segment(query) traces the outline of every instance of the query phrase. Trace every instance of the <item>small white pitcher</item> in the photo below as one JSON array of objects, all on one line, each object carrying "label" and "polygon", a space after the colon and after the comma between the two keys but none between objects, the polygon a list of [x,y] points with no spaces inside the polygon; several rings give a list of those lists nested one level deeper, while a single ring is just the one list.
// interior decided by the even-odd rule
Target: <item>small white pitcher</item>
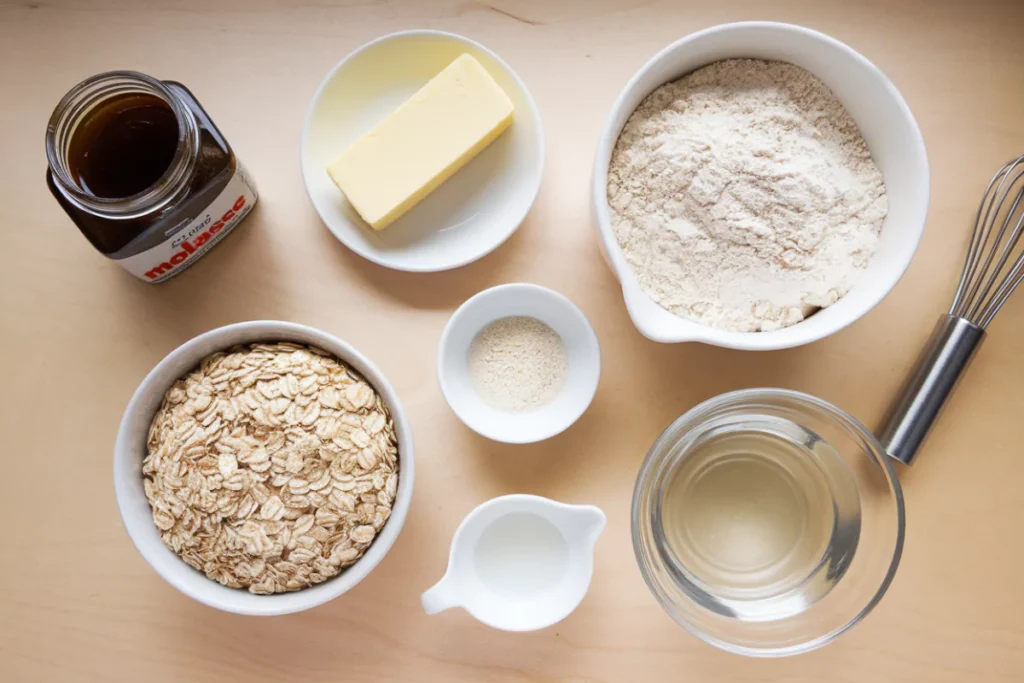
[{"label": "small white pitcher", "polygon": [[545,628],[562,620],[578,606],[589,588],[593,571],[593,548],[607,521],[604,514],[598,507],[569,505],[533,495],[517,494],[495,498],[480,505],[463,520],[453,537],[448,568],[443,578],[420,597],[427,615],[460,606],[485,625],[508,631],[527,631]]}]

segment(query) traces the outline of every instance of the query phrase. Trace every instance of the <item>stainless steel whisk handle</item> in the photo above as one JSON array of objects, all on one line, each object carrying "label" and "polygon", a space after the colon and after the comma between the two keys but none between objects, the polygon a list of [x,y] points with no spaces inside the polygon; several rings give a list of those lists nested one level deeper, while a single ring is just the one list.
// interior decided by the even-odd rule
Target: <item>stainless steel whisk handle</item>
[{"label": "stainless steel whisk handle", "polygon": [[884,451],[891,457],[907,465],[911,465],[934,423],[985,336],[985,330],[964,318],[948,314],[941,318],[915,368],[890,409],[879,439]]}]

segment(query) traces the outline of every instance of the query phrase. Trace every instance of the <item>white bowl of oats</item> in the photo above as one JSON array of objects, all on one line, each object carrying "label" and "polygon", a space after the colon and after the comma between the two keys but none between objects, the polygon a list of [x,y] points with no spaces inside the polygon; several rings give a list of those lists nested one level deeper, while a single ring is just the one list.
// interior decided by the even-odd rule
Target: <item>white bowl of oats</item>
[{"label": "white bowl of oats", "polygon": [[296,612],[322,604],[354,587],[382,560],[402,528],[412,494],[414,469],[412,432],[400,402],[389,382],[367,358],[338,338],[302,324],[272,321],[252,321],[218,328],[194,338],[171,352],[142,381],[125,411],[115,443],[114,490],[123,522],[136,548],[159,575],[178,590],[206,605],[238,614],[273,615]]}]

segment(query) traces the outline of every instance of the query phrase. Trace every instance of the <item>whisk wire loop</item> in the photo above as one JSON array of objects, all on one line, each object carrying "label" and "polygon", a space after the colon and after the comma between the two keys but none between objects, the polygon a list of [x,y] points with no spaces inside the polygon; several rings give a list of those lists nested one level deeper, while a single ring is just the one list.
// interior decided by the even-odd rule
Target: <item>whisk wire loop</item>
[{"label": "whisk wire loop", "polygon": [[983,328],[989,324],[1008,297],[1024,278],[1024,250],[1016,251],[1024,230],[1024,154],[1001,168],[987,186],[978,210],[961,279],[950,310],[950,315],[964,318]]},{"label": "whisk wire loop", "polygon": [[[994,294],[980,313],[978,324],[983,328],[987,326],[1004,303],[1024,278],[1024,253],[1022,253],[1013,264],[1006,277],[996,290]],[[1012,242],[1014,247],[1024,231],[1024,211],[1022,211],[1013,230]],[[1017,194],[1010,212],[1013,216],[1024,198],[1024,184]],[[1024,171],[1018,177],[1024,176]]]}]

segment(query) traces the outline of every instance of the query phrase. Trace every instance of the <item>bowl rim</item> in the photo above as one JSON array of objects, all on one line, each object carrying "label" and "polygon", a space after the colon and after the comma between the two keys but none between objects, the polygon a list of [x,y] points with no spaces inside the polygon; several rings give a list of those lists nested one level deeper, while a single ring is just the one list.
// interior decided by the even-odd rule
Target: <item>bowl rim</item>
[{"label": "bowl rim", "polygon": [[[438,382],[443,396],[448,406],[464,425],[479,435],[497,442],[512,444],[522,444],[535,443],[549,439],[565,431],[579,420],[592,403],[600,383],[601,365],[600,343],[592,326],[583,312],[566,296],[552,289],[532,283],[519,282],[502,284],[481,291],[466,300],[450,317],[439,340],[436,361]],[[587,343],[595,352],[597,361],[591,388],[587,393],[586,400],[580,402],[576,409],[564,412],[566,419],[551,429],[509,438],[492,433],[487,428],[468,419],[453,403],[447,377],[448,373],[447,351],[451,334],[468,309],[484,304],[490,298],[503,291],[535,292],[558,303],[585,333]]]},{"label": "bowl rim", "polygon": [[[538,106],[526,84],[512,67],[493,51],[476,41],[457,33],[432,29],[413,29],[389,33],[367,42],[349,53],[331,69],[318,86],[307,108],[302,127],[299,148],[299,160],[305,192],[321,222],[336,239],[353,252],[375,264],[398,271],[422,273],[447,271],[467,265],[484,257],[501,247],[520,227],[531,211],[539,194],[546,164],[546,140]],[[509,229],[485,249],[466,257],[437,264],[417,265],[398,265],[388,259],[349,240],[324,218],[317,204],[306,169],[307,142],[314,113],[326,89],[340,71],[358,56],[386,42],[426,36],[451,40],[465,44],[485,54],[506,72],[521,92],[528,105],[529,115],[537,131],[536,166],[531,172],[532,186],[530,200],[525,203],[522,213],[509,223]]]},{"label": "bowl rim", "polygon": [[[282,615],[306,610],[328,602],[353,588],[373,570],[390,550],[402,529],[410,507],[415,477],[413,434],[404,407],[393,387],[376,365],[347,342],[317,328],[297,323],[272,320],[252,320],[217,327],[189,339],[164,356],[142,379],[125,408],[115,439],[113,464],[114,494],[122,525],[139,554],[158,575],[177,590],[200,603],[226,612],[256,616]],[[130,424],[140,419],[141,404],[154,392],[165,393],[169,386],[155,386],[166,369],[189,360],[190,367],[195,367],[205,357],[218,351],[199,351],[215,341],[221,351],[236,344],[289,340],[298,343],[319,346],[353,367],[375,388],[390,409],[399,443],[399,484],[391,515],[364,555],[338,575],[311,588],[298,591],[259,596],[259,608],[237,604],[232,595],[242,592],[247,599],[251,594],[240,589],[226,587],[204,576],[174,554],[174,562],[167,562],[151,553],[141,541],[143,521],[135,519],[127,509],[129,491],[121,473],[132,467],[132,459],[140,456],[128,433]],[[194,591],[183,579],[185,575],[202,577],[208,584],[209,590]],[[220,339],[243,335],[248,341],[236,340],[220,344]],[[302,335],[319,341],[297,340],[296,335]],[[310,599],[310,592],[319,588],[321,593]],[[191,370],[185,369],[174,381]]]},{"label": "bowl rim", "polygon": [[[930,169],[923,137],[916,119],[902,95],[885,73],[852,47],[820,31],[790,23],[767,21],[745,21],[720,24],[690,33],[662,48],[636,71],[619,93],[603,124],[595,153],[591,179],[591,203],[600,242],[610,268],[620,284],[630,318],[640,333],[653,341],[665,343],[696,342],[739,350],[776,350],[796,347],[822,339],[838,332],[860,319],[877,306],[895,287],[904,275],[917,251],[927,220],[930,192]],[[615,119],[625,107],[626,100],[634,95],[639,83],[647,74],[687,45],[716,34],[749,31],[774,31],[781,35],[816,41],[858,63],[882,86],[897,107],[911,134],[911,143],[922,172],[915,189],[921,205],[920,220],[913,225],[900,226],[913,237],[913,248],[893,266],[891,282],[851,315],[817,331],[792,338],[779,340],[779,332],[799,327],[800,323],[780,330],[764,332],[738,332],[721,330],[686,319],[696,330],[689,334],[653,335],[637,319],[629,302],[631,296],[648,296],[640,288],[622,254],[612,228],[606,192],[607,174],[611,151],[622,129],[614,127]],[[736,54],[737,59],[746,55]]]},{"label": "bowl rim", "polygon": [[[630,531],[635,559],[646,584],[663,610],[696,638],[725,651],[752,657],[775,658],[805,653],[828,644],[859,623],[877,606],[890,587],[900,563],[905,542],[906,526],[905,499],[894,463],[881,446],[874,434],[857,419],[834,404],[807,393],[783,388],[760,387],[730,391],[710,398],[694,406],[675,419],[661,432],[645,455],[636,479],[630,505]],[[876,457],[888,482],[895,511],[896,533],[892,557],[882,581],[866,604],[839,627],[801,643],[779,647],[757,647],[739,644],[712,635],[670,608],[668,599],[655,577],[641,529],[645,515],[643,500],[645,493],[643,486],[652,477],[658,451],[665,448],[667,442],[677,437],[682,425],[723,406],[740,403],[754,404],[758,399],[787,399],[823,414],[833,421],[851,430],[862,439]]]}]

